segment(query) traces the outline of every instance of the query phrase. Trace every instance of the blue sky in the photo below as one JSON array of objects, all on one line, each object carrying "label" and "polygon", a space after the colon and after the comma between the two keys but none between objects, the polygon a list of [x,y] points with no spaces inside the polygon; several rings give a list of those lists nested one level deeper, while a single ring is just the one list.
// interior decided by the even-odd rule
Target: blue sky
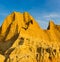
[{"label": "blue sky", "polygon": [[0,0],[0,25],[1,25],[7,15],[8,15],[12,12],[14,11],[23,12],[27,11],[28,12],[33,16],[42,28],[46,29],[48,25],[49,21],[49,20],[53,20],[55,24],[60,24],[60,0]]}]

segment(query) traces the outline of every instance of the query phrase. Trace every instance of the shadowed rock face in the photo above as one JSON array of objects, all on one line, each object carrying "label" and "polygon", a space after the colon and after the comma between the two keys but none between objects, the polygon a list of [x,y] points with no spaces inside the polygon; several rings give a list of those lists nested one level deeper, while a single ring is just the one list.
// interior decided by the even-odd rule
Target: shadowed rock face
[{"label": "shadowed rock face", "polygon": [[55,25],[53,21],[50,21],[49,24],[48,28],[45,30],[44,30],[41,28],[40,28],[38,24],[34,19],[29,13],[25,12],[23,14],[18,12],[13,12],[13,13],[8,16],[7,16],[2,25],[0,28],[0,62],[29,62],[27,61],[32,62],[60,62],[60,25]]}]

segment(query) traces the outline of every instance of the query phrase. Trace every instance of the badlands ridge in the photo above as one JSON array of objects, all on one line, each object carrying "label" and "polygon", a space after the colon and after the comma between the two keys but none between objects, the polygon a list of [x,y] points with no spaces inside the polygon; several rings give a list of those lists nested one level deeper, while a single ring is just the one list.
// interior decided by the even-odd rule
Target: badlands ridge
[{"label": "badlands ridge", "polygon": [[45,30],[42,29],[30,14],[26,12],[22,13],[16,12],[14,12],[12,13],[6,17],[3,23],[0,28],[0,62],[60,62],[60,25],[53,24],[55,23],[52,21],[49,22],[49,25],[47,29]]}]

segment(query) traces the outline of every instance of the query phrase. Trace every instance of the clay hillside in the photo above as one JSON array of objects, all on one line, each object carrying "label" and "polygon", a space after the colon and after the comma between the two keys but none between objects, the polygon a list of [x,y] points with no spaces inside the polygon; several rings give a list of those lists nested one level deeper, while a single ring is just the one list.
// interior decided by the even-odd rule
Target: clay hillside
[{"label": "clay hillside", "polygon": [[13,12],[13,13],[8,16],[7,16],[2,25],[0,28],[0,62],[60,62],[60,25],[55,25],[53,21],[50,21],[49,24],[48,28],[45,30],[42,29],[30,14],[26,12],[22,13],[17,12]]}]

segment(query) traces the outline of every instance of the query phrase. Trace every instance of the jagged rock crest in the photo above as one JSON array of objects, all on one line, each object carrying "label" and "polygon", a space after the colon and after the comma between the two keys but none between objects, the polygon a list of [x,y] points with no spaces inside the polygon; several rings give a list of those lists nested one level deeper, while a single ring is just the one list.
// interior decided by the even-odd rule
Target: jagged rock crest
[{"label": "jagged rock crest", "polygon": [[29,62],[27,61],[32,62],[55,62],[53,61],[58,62],[60,61],[60,25],[53,24],[55,23],[52,21],[49,22],[49,25],[47,29],[45,30],[42,29],[31,15],[27,12],[21,13],[17,12],[13,12],[13,13],[6,17],[1,27],[0,28],[0,62]]}]

